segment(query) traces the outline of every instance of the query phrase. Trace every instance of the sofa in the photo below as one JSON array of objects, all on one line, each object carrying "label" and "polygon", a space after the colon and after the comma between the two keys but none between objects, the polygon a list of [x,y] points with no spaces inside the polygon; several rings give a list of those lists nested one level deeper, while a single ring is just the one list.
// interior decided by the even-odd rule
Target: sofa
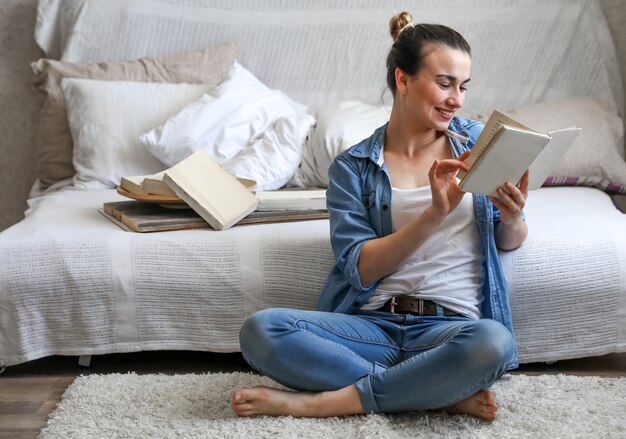
[{"label": "sofa", "polygon": [[0,233],[0,362],[5,367],[52,355],[84,356],[150,350],[239,351],[238,331],[246,316],[271,305],[313,309],[333,261],[327,220],[236,226],[224,231],[202,229],[147,233],[126,232],[98,212],[105,202],[125,200],[114,190],[121,177],[161,171],[199,148],[208,151],[230,171],[263,184],[263,189],[325,187],[328,166],[337,153],[371,134],[389,118],[390,93],[385,91],[385,57],[391,43],[386,21],[401,9],[410,10],[417,21],[440,22],[461,31],[472,46],[472,82],[462,116],[484,120],[495,107],[541,132],[577,125],[584,130],[541,189],[531,192],[525,211],[530,233],[522,248],[500,254],[507,278],[520,363],[552,361],[626,351],[626,216],[615,205],[610,195],[626,193],[623,84],[613,41],[599,2],[583,0],[463,1],[454,0],[370,1],[347,3],[337,0],[269,1],[177,0],[39,0],[34,37],[45,56],[31,65],[40,104],[37,144],[37,177],[29,195],[25,218]]}]

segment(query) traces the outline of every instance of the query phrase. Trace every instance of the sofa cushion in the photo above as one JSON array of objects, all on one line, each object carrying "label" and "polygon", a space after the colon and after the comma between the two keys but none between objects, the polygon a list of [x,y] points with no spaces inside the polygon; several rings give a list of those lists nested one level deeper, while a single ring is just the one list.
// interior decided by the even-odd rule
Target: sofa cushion
[{"label": "sofa cushion", "polygon": [[83,188],[112,188],[119,184],[122,177],[158,173],[167,167],[146,150],[139,140],[139,135],[149,129],[164,122],[170,115],[174,114],[190,102],[208,91],[212,86],[200,84],[186,84],[152,83],[128,81],[107,81],[71,78],[67,78],[62,81],[62,87],[68,111],[68,120],[74,142],[73,163],[76,170],[73,180],[75,186]]},{"label": "sofa cushion", "polygon": [[256,181],[258,190],[271,190],[281,188],[295,172],[300,162],[302,148],[315,118],[306,113],[306,107],[294,102],[280,91],[270,89],[236,61],[225,80],[214,90],[191,102],[161,125],[140,136],[140,140],[150,152],[168,166],[172,166],[199,150],[203,150],[234,175]]},{"label": "sofa cushion", "polygon": [[345,101],[320,109],[316,114],[316,125],[303,149],[302,162],[290,185],[298,187],[328,187],[328,170],[336,155],[371,135],[374,130],[388,121],[391,109],[387,106],[368,105],[357,101]]}]

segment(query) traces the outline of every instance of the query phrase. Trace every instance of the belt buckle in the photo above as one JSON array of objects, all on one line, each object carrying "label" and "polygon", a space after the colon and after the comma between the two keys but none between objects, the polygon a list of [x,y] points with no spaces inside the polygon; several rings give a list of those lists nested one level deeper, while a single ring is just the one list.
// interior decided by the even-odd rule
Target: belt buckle
[{"label": "belt buckle", "polygon": [[423,316],[424,314],[424,301],[420,299],[418,299],[418,315]]},{"label": "belt buckle", "polygon": [[395,314],[395,308],[398,304],[396,300],[396,296],[393,296],[390,301],[389,306],[390,304],[390,313]]}]

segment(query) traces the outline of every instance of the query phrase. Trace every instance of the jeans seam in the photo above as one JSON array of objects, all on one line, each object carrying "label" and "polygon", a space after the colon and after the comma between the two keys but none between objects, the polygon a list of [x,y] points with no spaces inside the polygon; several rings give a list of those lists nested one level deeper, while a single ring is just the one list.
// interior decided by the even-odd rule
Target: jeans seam
[{"label": "jeans seam", "polygon": [[[349,353],[351,355],[360,360],[372,364],[372,370],[370,374],[374,373],[376,366],[376,362],[373,362],[361,356],[348,347],[336,341],[328,339],[324,339],[324,341],[331,343],[335,345],[341,349],[346,349]],[[315,336],[319,336],[312,332],[305,329],[299,328],[295,328],[297,329]]]},{"label": "jeans seam", "polygon": [[[320,325],[319,323],[310,321],[300,317],[298,317],[291,322],[292,328],[296,326],[298,322],[302,321],[308,324],[314,325],[331,333],[338,337],[356,342],[360,342],[393,348],[393,349],[400,350],[400,348],[396,345],[383,342],[376,340],[371,340],[360,338],[351,337],[344,334],[341,334],[336,331],[325,326]],[[313,332],[300,328],[298,329],[312,333]],[[335,342],[337,344],[341,344],[336,342]]]},{"label": "jeans seam", "polygon": [[417,349],[406,349],[402,348],[402,351],[407,352],[424,351],[433,349],[438,347],[450,341],[456,337],[465,327],[460,325],[456,330],[452,336],[446,338],[445,340],[441,340],[441,337],[438,338],[436,343],[434,342],[428,345],[421,346]]}]

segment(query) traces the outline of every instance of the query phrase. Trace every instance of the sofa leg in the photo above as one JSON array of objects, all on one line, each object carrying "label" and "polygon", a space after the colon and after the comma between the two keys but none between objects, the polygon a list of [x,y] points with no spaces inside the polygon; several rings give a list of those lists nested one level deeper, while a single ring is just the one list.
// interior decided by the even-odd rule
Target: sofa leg
[{"label": "sofa leg", "polygon": [[90,367],[91,359],[91,355],[83,355],[79,357],[78,361],[78,365],[82,367]]}]

